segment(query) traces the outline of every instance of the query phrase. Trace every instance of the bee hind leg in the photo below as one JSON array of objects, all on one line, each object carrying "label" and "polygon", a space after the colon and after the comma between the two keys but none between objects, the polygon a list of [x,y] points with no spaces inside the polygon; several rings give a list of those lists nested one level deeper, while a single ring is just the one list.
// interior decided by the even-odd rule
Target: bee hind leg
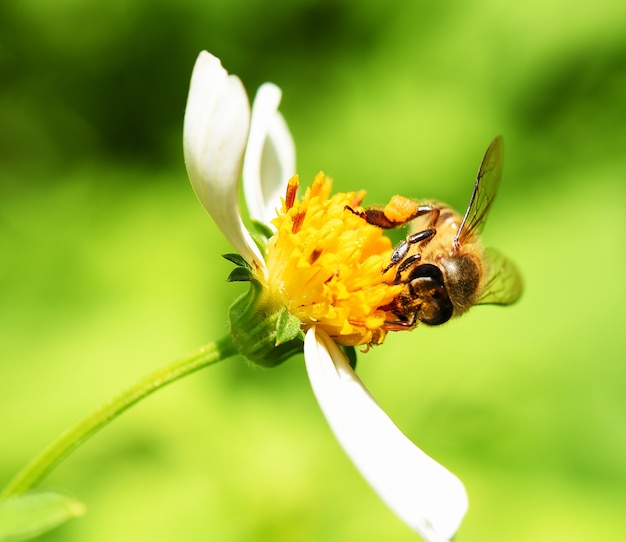
[{"label": "bee hind leg", "polygon": [[382,229],[391,229],[399,226],[400,224],[390,220],[381,209],[366,209],[362,211],[356,210],[347,205],[343,208],[349,211],[365,220],[369,224],[376,226]]},{"label": "bee hind leg", "polygon": [[368,208],[361,210],[357,210],[347,205],[343,208],[360,217],[370,224],[385,229],[391,229],[403,226],[412,220],[427,213],[433,213],[433,219],[428,223],[432,226],[435,222],[439,214],[439,209],[430,205],[420,205],[413,201],[399,196],[394,196],[389,204],[386,205],[384,209]]}]

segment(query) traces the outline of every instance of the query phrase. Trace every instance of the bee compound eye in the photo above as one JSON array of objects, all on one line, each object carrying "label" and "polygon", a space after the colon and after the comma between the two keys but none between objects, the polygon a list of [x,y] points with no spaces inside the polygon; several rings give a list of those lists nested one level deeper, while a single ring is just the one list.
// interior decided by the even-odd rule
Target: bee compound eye
[{"label": "bee compound eye", "polygon": [[421,278],[425,279],[430,279],[434,282],[442,286],[443,286],[443,275],[440,269],[436,266],[432,264],[421,264],[423,265],[416,266],[411,272],[409,276],[409,280],[414,281],[412,280]]},{"label": "bee compound eye", "polygon": [[410,286],[411,294],[420,302],[416,304],[416,318],[420,321],[428,325],[439,325],[448,321],[453,315],[454,308],[444,285],[442,272],[437,266],[430,264],[424,264],[415,268],[410,276]]}]

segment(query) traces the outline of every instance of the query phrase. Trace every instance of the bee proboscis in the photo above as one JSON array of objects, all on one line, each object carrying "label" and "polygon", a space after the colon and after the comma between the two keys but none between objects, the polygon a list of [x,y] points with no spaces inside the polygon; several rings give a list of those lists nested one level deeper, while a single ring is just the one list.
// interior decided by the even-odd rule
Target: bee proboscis
[{"label": "bee proboscis", "polygon": [[498,188],[502,172],[503,148],[502,138],[497,136],[489,146],[481,163],[467,210],[463,216],[445,204],[429,201],[416,201],[396,195],[383,209],[347,209],[361,217],[369,223],[385,229],[394,228],[410,223],[409,235],[396,246],[389,263],[381,272],[395,271],[394,284],[405,285],[400,294],[384,309],[392,315],[383,327],[392,331],[414,328],[419,321],[429,325],[439,325],[463,313],[476,304],[511,304],[521,296],[522,284],[520,274],[513,263],[494,249],[483,247],[480,235]]}]

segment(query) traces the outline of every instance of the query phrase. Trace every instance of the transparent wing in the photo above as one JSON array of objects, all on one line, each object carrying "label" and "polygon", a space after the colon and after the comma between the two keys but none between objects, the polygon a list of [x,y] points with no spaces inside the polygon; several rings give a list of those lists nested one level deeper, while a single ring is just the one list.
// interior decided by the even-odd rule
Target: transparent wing
[{"label": "transparent wing", "polygon": [[518,300],[522,292],[523,286],[521,275],[514,263],[498,251],[492,248],[485,249],[485,259],[487,266],[487,278],[484,289],[478,301],[478,304],[499,304],[504,305],[511,304]]},{"label": "transparent wing", "polygon": [[473,192],[466,212],[460,227],[454,239],[454,244],[458,247],[474,234],[480,232],[492,203],[495,197],[501,177],[503,158],[503,141],[501,137],[497,137],[492,142],[486,152],[478,172]]}]

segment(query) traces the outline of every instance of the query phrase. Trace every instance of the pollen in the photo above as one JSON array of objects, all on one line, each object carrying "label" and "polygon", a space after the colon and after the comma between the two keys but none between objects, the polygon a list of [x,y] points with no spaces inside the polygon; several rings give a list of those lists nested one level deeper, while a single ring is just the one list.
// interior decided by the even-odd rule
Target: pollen
[{"label": "pollen", "polygon": [[300,320],[304,331],[315,325],[327,332],[337,343],[348,346],[382,344],[387,332],[384,328],[387,317],[385,309],[401,291],[402,286],[393,284],[393,273],[382,273],[390,260],[393,249],[391,242],[378,227],[370,224],[345,208],[359,206],[365,196],[364,192],[337,193],[331,196],[332,181],[320,172],[301,200],[296,197],[299,181],[297,175],[290,180],[282,206],[273,224],[277,230],[268,243],[266,285],[272,297],[286,307],[290,313]]},{"label": "pollen", "polygon": [[385,206],[384,211],[385,216],[392,221],[400,223],[406,221],[408,217],[416,216],[418,208],[418,203],[402,196],[397,195],[392,197],[389,203]]}]

